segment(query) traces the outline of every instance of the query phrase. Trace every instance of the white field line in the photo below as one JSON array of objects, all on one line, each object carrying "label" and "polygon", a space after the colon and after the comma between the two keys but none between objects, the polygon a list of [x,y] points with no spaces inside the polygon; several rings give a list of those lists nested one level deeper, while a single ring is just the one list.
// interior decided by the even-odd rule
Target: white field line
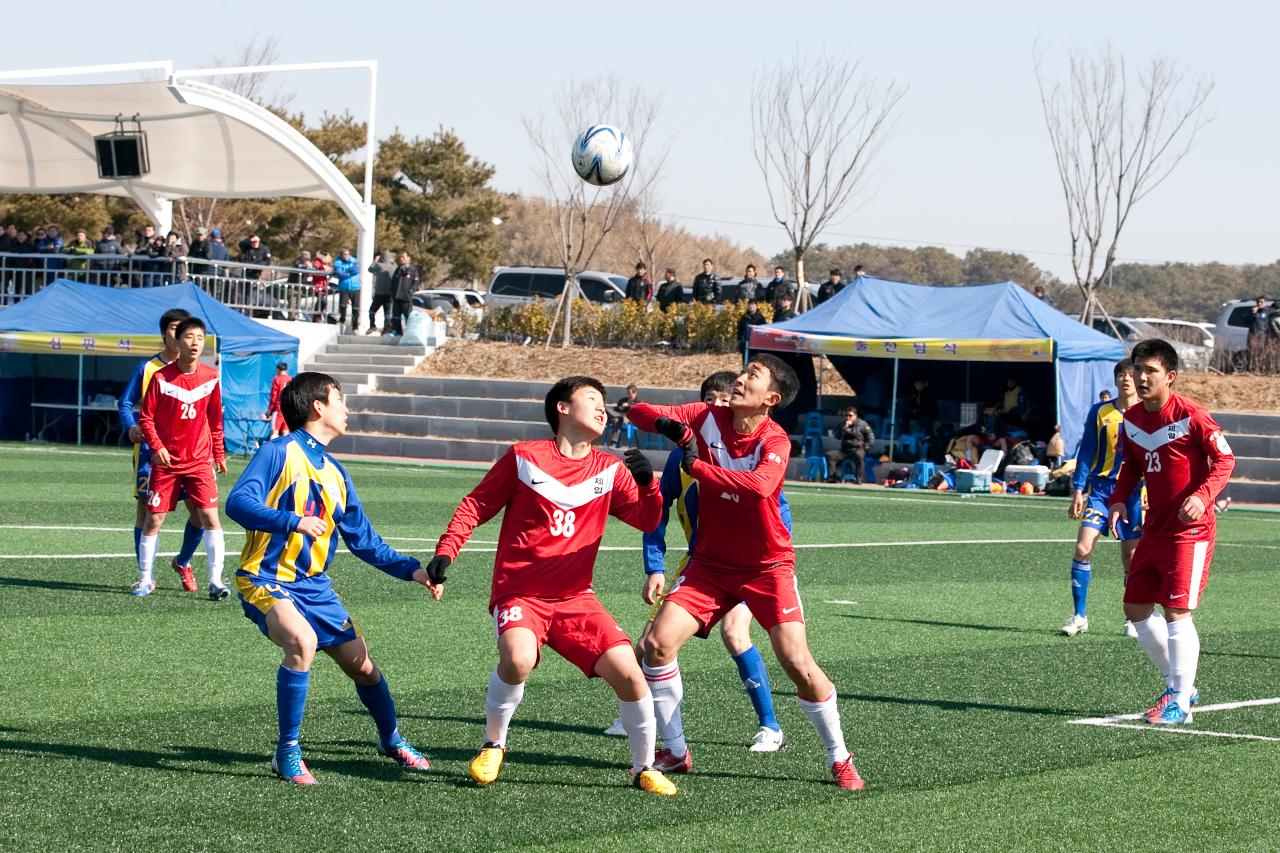
[{"label": "white field line", "polygon": [[[1233,733],[1169,726],[1157,726],[1146,723],[1132,722],[1143,719],[1143,713],[1133,713],[1102,717],[1068,720],[1068,724],[1162,732],[1167,733],[1274,742],[1280,742],[1280,738],[1243,733]],[[1280,704],[1280,697],[1269,698],[1220,703],[1195,707],[1194,712],[1195,717],[1205,713]]]}]

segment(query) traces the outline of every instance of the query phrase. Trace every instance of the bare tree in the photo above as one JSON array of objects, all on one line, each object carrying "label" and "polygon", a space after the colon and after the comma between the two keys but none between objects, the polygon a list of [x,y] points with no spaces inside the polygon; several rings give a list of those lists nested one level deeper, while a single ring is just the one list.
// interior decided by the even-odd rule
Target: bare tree
[{"label": "bare tree", "polygon": [[[547,204],[548,217],[567,280],[557,306],[557,321],[563,312],[562,345],[570,346],[573,302],[578,294],[576,273],[588,267],[604,239],[615,227],[622,213],[654,185],[665,159],[665,151],[649,160],[649,134],[660,112],[659,99],[646,95],[640,88],[624,88],[616,77],[609,77],[580,81],[569,80],[554,97],[551,112],[522,117],[530,141],[538,155],[535,171]],[[578,177],[570,162],[571,146],[581,131],[593,123],[614,123],[631,138],[635,160],[627,176],[610,187],[593,187]],[[554,325],[547,339],[548,347],[555,330]]]},{"label": "bare tree", "polygon": [[752,98],[752,140],[754,156],[763,176],[773,216],[787,233],[795,259],[799,311],[808,308],[809,294],[804,285],[804,256],[825,227],[841,219],[866,186],[869,167],[892,126],[895,111],[907,89],[893,80],[882,86],[853,60],[834,60],[828,55],[802,56],[798,50],[793,58],[755,73]]},{"label": "bare tree", "polygon": [[1124,59],[1108,47],[1095,54],[1070,53],[1066,80],[1047,80],[1043,50],[1036,51],[1035,68],[1044,116],[1066,204],[1074,279],[1083,299],[1080,321],[1091,325],[1096,310],[1115,328],[1098,298],[1097,289],[1111,275],[1121,234],[1135,205],[1165,181],[1190,150],[1199,132],[1212,118],[1203,111],[1214,84],[1210,78],[1193,78],[1170,60],[1158,57],[1134,74]]}]

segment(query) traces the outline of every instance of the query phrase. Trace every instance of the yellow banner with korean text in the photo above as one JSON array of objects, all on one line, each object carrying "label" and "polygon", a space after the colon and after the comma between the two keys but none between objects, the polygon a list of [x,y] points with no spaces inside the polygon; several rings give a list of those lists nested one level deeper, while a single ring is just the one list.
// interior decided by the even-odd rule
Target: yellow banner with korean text
[{"label": "yellow banner with korean text", "polygon": [[1031,362],[1053,362],[1053,339],[953,339],[863,338],[791,332],[757,325],[751,329],[750,349],[822,355],[891,358],[942,361]]},{"label": "yellow banner with korean text", "polygon": [[[145,357],[163,349],[163,340],[159,334],[134,335],[51,332],[0,331],[0,353],[6,353]],[[204,353],[212,355],[216,349],[216,336],[207,335]]]}]

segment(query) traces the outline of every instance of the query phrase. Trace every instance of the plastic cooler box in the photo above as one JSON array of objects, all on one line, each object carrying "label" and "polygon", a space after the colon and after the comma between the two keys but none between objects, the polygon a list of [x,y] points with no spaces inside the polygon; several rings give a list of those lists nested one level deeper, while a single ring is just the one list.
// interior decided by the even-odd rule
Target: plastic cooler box
[{"label": "plastic cooler box", "polygon": [[954,472],[957,492],[990,492],[991,484],[991,473],[987,471],[982,471],[970,469],[959,469]]},{"label": "plastic cooler box", "polygon": [[1007,465],[1004,474],[1006,484],[1020,484],[1026,482],[1030,483],[1039,491],[1043,491],[1048,482],[1050,471],[1045,465]]}]

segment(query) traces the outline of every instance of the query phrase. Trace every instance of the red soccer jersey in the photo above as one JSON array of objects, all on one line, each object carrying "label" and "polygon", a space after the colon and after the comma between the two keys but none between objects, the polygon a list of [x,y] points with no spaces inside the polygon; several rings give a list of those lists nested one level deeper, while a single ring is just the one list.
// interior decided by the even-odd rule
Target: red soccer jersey
[{"label": "red soccer jersey", "polygon": [[640,488],[625,465],[615,456],[594,448],[584,459],[570,459],[561,454],[554,438],[516,443],[490,470],[472,492],[461,501],[434,553],[455,559],[473,530],[505,508],[494,566],[490,608],[503,599],[518,596],[564,598],[591,590],[594,563],[609,514],[645,532],[657,527],[663,502],[656,476],[647,487]]},{"label": "red soccer jersey", "polygon": [[277,373],[272,382],[269,399],[269,405],[265,414],[268,415],[274,414],[279,408],[280,395],[284,387],[291,381],[291,377],[287,374],[283,374]]},{"label": "red soccer jersey", "polygon": [[139,424],[153,452],[165,448],[172,458],[172,468],[187,470],[225,459],[222,405],[218,375],[211,367],[197,362],[193,373],[184,373],[176,361],[155,372],[143,398]]},{"label": "red soccer jersey", "polygon": [[[1143,538],[1186,541],[1212,539],[1216,528],[1215,499],[1227,483],[1235,466],[1235,457],[1219,426],[1204,407],[1177,394],[1172,394],[1168,402],[1157,412],[1149,412],[1141,402],[1125,410],[1123,435],[1124,461],[1110,504],[1122,503],[1142,479],[1146,485],[1149,505],[1143,519]],[[1183,522],[1177,517],[1183,502],[1192,495],[1199,497],[1207,511],[1195,522]]]},{"label": "red soccer jersey", "polygon": [[791,536],[780,516],[780,499],[791,446],[790,438],[779,424],[768,417],[753,433],[745,435],[735,430],[733,410],[700,402],[675,407],[637,403],[628,410],[628,418],[640,429],[651,432],[658,417],[662,416],[688,423],[696,435],[699,459],[693,463],[691,475],[699,484],[698,533],[693,553],[699,560],[725,571],[754,571],[795,562]]}]

